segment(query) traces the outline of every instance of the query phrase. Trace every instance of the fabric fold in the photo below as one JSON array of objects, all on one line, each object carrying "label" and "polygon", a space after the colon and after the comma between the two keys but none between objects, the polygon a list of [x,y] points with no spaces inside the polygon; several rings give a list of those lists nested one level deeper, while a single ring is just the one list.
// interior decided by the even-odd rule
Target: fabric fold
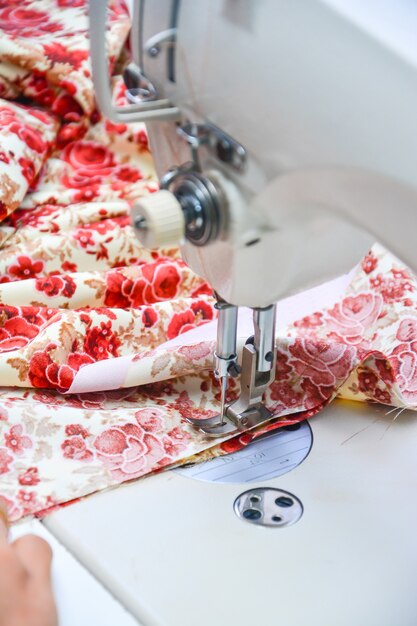
[{"label": "fabric fold", "polygon": [[12,103],[0,99],[0,139],[1,143],[0,158],[0,222],[19,207],[29,188],[34,182],[44,163],[54,147],[57,133],[59,127],[58,120],[52,115],[38,109]]}]

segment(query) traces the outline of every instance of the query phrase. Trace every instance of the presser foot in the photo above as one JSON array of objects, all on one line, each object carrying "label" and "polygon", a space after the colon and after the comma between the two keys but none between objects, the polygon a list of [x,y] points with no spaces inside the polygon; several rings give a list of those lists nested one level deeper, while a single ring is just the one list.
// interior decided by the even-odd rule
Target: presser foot
[{"label": "presser foot", "polygon": [[205,419],[197,419],[189,418],[186,420],[201,432],[210,437],[216,438],[239,433],[259,425],[271,419],[274,415],[262,404],[260,403],[250,407],[241,413],[236,414],[232,411],[231,415],[228,410],[232,409],[232,405],[226,409],[224,416],[218,414],[211,418]]},{"label": "presser foot", "polygon": [[[220,394],[221,408],[220,413],[211,418],[205,419],[190,418],[186,420],[201,432],[210,437],[219,437],[232,436],[240,432],[251,429],[272,419],[274,415],[263,404],[263,396],[275,377],[276,358],[275,341],[275,321],[276,305],[254,310],[254,335],[247,340],[243,348],[241,366],[237,365],[236,346],[237,307],[219,300],[217,307],[219,311],[217,345],[215,356],[215,376],[220,382],[221,390]],[[227,383],[230,376],[236,377],[240,372],[240,397],[226,407]]]},{"label": "presser foot", "polygon": [[270,371],[264,372],[257,371],[257,351],[254,345],[249,342],[244,346],[242,354],[242,363],[240,383],[241,389],[240,397],[233,403],[224,408],[224,412],[207,419],[198,419],[188,418],[187,421],[206,435],[212,437],[221,437],[235,434],[252,428],[272,419],[273,415],[262,403],[262,396],[273,380],[275,375],[275,358],[273,358]]}]

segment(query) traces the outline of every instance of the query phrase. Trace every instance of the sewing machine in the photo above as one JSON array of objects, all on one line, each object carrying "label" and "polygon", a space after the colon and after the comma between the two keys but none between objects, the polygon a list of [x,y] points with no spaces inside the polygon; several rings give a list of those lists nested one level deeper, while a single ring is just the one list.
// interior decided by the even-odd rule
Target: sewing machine
[{"label": "sewing machine", "polygon": [[[132,43],[133,60],[125,75],[130,105],[119,109],[112,105],[104,45],[106,2],[90,0],[93,69],[98,101],[103,112],[115,122],[146,121],[162,190],[136,203],[132,222],[141,241],[148,247],[178,245],[191,268],[210,282],[218,298],[218,324],[214,371],[221,380],[222,407],[218,416],[194,424],[212,437],[245,430],[273,418],[261,398],[274,376],[276,300],[351,269],[376,238],[412,267],[417,268],[414,224],[417,206],[417,49],[407,45],[407,29],[417,22],[417,12],[410,2],[395,3],[401,17],[401,37],[382,19],[390,3],[374,3],[374,14],[353,1],[348,8],[341,0],[150,0],[134,3]],[[288,460],[285,477],[279,468],[250,477],[236,470],[235,482],[221,481],[217,469],[205,483],[186,473],[166,473],[91,499],[51,516],[46,524],[143,624],[261,624],[281,622],[287,626],[353,624],[411,626],[416,623],[417,605],[412,584],[416,571],[417,423],[411,414],[392,425],[383,408],[336,403],[291,438],[282,455]],[[237,339],[238,308],[244,306],[253,309],[253,330],[238,358]],[[241,397],[229,406],[224,402],[230,376],[241,376]],[[292,463],[293,443],[302,435],[305,454]],[[112,533],[116,525],[126,524],[122,535]]]},{"label": "sewing machine", "polygon": [[[92,58],[98,102],[105,114],[116,122],[140,120],[149,123],[149,135],[162,190],[136,204],[132,223],[145,247],[180,245],[187,264],[210,282],[218,298],[218,334],[214,372],[221,379],[222,407],[219,416],[198,424],[203,431],[215,436],[246,429],[273,417],[262,404],[262,395],[275,376],[275,339],[276,300],[290,293],[351,268],[369,248],[369,232],[412,266],[417,266],[414,232],[402,226],[411,222],[417,209],[417,125],[415,121],[416,75],[399,59],[378,51],[375,42],[354,32],[325,3],[236,0],[136,2],[133,18],[132,63],[124,72],[131,106],[117,109],[112,106],[104,43],[106,5],[98,0],[91,2]],[[238,306],[253,307],[253,330],[238,364],[236,344]],[[229,376],[241,376],[241,397],[227,408],[224,402]],[[393,218],[393,207],[400,207],[402,219]]]}]

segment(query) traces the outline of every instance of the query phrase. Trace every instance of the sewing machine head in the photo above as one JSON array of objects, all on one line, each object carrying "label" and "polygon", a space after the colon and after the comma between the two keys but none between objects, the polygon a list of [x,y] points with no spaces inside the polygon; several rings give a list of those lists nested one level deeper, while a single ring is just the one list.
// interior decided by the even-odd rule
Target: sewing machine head
[{"label": "sewing machine head", "polygon": [[249,392],[227,411],[239,429],[271,417],[262,413],[260,398],[273,377],[275,362],[274,337],[276,301],[284,295],[350,269],[376,238],[416,268],[417,258],[413,229],[403,227],[417,216],[417,72],[398,55],[389,53],[376,39],[362,37],[325,0],[262,0],[158,0],[134,2],[132,42],[133,61],[124,74],[131,106],[124,109],[112,107],[104,49],[106,2],[90,0],[93,69],[99,106],[114,121],[146,121],[162,191],[145,198],[133,210],[133,223],[140,239],[148,247],[179,244],[189,267],[209,281],[219,298],[219,330],[216,369],[223,382],[238,372],[236,352],[236,307],[242,305],[254,308],[254,337],[244,350],[242,378]]}]

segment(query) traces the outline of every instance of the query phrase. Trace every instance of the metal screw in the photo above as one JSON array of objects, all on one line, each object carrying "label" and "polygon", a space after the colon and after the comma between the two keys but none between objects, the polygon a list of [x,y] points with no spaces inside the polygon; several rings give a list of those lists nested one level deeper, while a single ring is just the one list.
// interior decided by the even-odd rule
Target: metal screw
[{"label": "metal screw", "polygon": [[159,55],[160,51],[161,50],[159,46],[154,46],[148,49],[148,55],[153,58],[157,57]]}]

